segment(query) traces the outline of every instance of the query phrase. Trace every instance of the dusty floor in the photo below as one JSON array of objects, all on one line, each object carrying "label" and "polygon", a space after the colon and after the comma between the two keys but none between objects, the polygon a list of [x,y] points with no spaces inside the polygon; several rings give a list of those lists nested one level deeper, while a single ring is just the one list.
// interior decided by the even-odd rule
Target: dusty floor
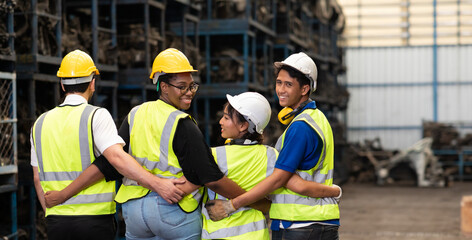
[{"label": "dusty floor", "polygon": [[453,240],[472,239],[472,236],[464,236],[461,232],[461,208],[460,203],[463,195],[472,195],[472,182],[454,182],[450,188],[418,188],[411,185],[379,186],[372,184],[356,184],[350,183],[343,185],[343,196],[340,203],[341,217],[340,240],[391,240],[395,239],[410,240],[424,240],[428,239]]}]

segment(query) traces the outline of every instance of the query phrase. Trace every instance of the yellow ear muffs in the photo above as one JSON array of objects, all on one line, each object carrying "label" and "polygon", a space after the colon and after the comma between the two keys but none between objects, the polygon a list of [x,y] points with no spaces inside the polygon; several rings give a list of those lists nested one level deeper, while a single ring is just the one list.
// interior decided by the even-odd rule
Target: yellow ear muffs
[{"label": "yellow ear muffs", "polygon": [[279,112],[278,117],[279,120],[282,124],[287,125],[293,120],[295,114],[292,108],[288,107],[285,107]]}]

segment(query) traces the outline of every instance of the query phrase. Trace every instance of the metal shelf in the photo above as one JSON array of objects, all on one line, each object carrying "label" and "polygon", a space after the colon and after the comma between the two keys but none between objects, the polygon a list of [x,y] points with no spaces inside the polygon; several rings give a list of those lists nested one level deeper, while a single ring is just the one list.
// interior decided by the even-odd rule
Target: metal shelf
[{"label": "metal shelf", "polygon": [[472,155],[472,150],[468,148],[462,148],[460,149],[439,149],[433,150],[434,154],[437,156],[447,156],[445,155],[453,156],[457,156],[457,160],[455,161],[447,161],[439,162],[443,165],[457,166],[458,168],[458,174],[454,176],[457,177],[461,182],[465,179],[472,179],[472,175],[468,175],[464,174],[464,167],[468,166],[472,166],[472,162],[468,161],[468,162],[464,161],[464,157],[467,155]]},{"label": "metal shelf", "polygon": [[[14,11],[5,14],[6,19],[1,19],[2,23],[6,24],[6,33],[8,40],[8,55],[0,55],[0,93],[0,111],[2,114],[2,118],[0,121],[0,194],[9,195],[10,205],[10,213],[5,212],[5,219],[8,213],[10,217],[10,223],[8,223],[10,228],[7,238],[17,238],[18,234],[18,229],[16,193],[18,182],[18,147],[17,143],[18,139],[17,128],[17,85],[16,81],[17,75],[15,71],[16,63],[16,56],[14,46],[15,35],[14,34]],[[7,5],[12,4],[8,0]]]}]

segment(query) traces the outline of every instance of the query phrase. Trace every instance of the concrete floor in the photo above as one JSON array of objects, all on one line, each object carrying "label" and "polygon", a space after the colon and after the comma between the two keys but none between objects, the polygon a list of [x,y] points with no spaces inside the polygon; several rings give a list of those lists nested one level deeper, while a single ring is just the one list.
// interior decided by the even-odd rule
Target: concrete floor
[{"label": "concrete floor", "polygon": [[361,184],[349,183],[343,185],[343,196],[340,203],[341,219],[341,226],[339,231],[341,240],[391,240],[395,239],[410,240],[429,240],[433,239],[444,240],[459,240],[472,238],[461,233],[461,200],[463,195],[472,195],[472,182],[454,182],[451,187],[443,188],[418,188],[411,185],[379,186],[372,184]]}]

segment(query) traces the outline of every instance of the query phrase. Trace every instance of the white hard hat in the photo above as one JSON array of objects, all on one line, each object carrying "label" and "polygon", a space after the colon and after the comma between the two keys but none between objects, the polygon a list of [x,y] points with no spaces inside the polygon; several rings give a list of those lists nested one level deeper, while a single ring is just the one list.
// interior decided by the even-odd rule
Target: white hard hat
[{"label": "white hard hat", "polygon": [[254,128],[260,134],[262,134],[264,129],[269,122],[271,115],[271,108],[269,103],[265,97],[260,94],[256,92],[247,92],[237,95],[231,97],[228,93],[226,96],[228,100],[230,105],[244,117],[250,124],[249,129],[250,134],[254,132]]},{"label": "white hard hat", "polygon": [[306,54],[302,52],[298,53],[296,53],[291,55],[283,61],[281,62],[275,62],[274,65],[276,69],[280,69],[283,65],[289,66],[299,71],[305,75],[310,81],[310,86],[311,92],[315,92],[317,85],[317,77],[318,73],[317,71],[317,67],[314,61]]}]

